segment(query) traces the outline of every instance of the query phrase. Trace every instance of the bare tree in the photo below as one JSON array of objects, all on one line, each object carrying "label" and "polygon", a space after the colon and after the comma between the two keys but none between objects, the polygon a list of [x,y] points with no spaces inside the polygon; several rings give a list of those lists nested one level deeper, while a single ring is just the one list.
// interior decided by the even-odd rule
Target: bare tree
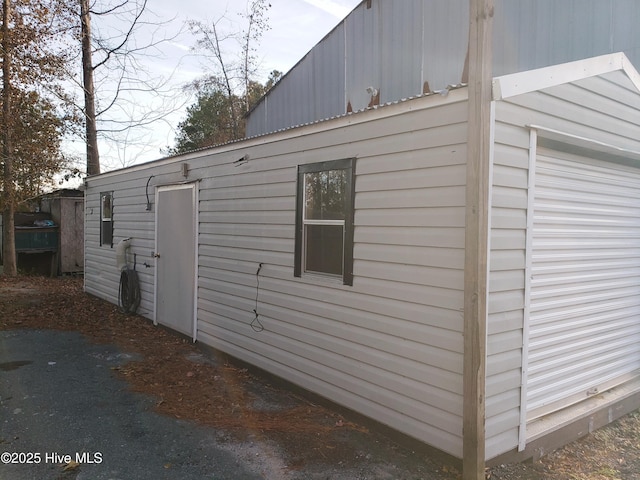
[{"label": "bare tree", "polygon": [[[209,22],[193,20],[189,22],[190,31],[197,37],[195,49],[197,53],[213,60],[214,68],[201,83],[215,84],[222,87],[228,99],[236,97],[244,98],[244,102],[230,102],[230,114],[232,123],[233,139],[240,138],[244,133],[244,116],[251,107],[251,93],[253,80],[257,71],[256,45],[260,40],[264,32],[269,29],[267,12],[271,5],[265,0],[252,0],[247,2],[246,14],[242,12],[241,16],[247,23],[241,32],[233,31],[226,33],[224,27],[225,22],[230,22],[225,14],[216,20]],[[235,49],[231,46],[230,51],[240,50],[239,60],[233,60],[224,46],[230,43],[235,43]]]},{"label": "bare tree", "polygon": [[94,77],[93,72],[94,68],[92,59],[91,30],[91,20],[89,0],[80,0],[81,8],[80,14],[81,28],[81,44],[82,60],[84,103],[86,143],[86,153],[87,157],[86,166],[86,171],[87,175],[94,175],[100,173],[100,165],[97,134]]},{"label": "bare tree", "polygon": [[[143,129],[159,121],[164,121],[166,116],[182,107],[183,103],[169,86],[169,78],[153,77],[142,67],[140,59],[157,55],[161,45],[179,35],[166,36],[164,27],[171,21],[159,21],[147,7],[147,0],[123,0],[113,5],[106,0],[91,7],[88,0],[80,0],[82,68],[82,86],[84,94],[84,108],[87,161],[87,175],[100,174],[101,168],[98,141],[100,137],[124,142],[131,139],[130,130]],[[132,97],[148,94],[161,99],[161,107],[143,108]],[[96,32],[92,24],[92,17],[117,24],[117,27]],[[96,90],[96,84],[102,87]],[[128,160],[121,159],[122,164]]]},{"label": "bare tree", "polygon": [[251,85],[257,72],[258,61],[256,57],[256,47],[265,31],[269,30],[267,12],[271,5],[264,0],[252,0],[247,7],[247,12],[242,16],[246,19],[247,24],[242,36],[242,78],[244,85],[245,102],[246,114],[252,106],[251,97]]}]

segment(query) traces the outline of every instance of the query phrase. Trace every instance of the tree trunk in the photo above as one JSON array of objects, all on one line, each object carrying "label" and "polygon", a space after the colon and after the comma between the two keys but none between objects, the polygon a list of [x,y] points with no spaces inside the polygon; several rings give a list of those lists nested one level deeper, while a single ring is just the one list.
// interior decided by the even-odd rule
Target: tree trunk
[{"label": "tree trunk", "polygon": [[87,176],[95,175],[100,173],[100,165],[97,138],[97,133],[95,103],[95,95],[93,69],[91,43],[90,9],[89,0],[80,0],[81,6],[81,24],[83,83],[84,89],[85,111],[86,137],[87,165]]},{"label": "tree trunk", "polygon": [[2,153],[4,160],[3,183],[3,201],[4,205],[3,216],[3,255],[4,275],[17,276],[17,270],[15,244],[15,226],[14,222],[15,200],[15,191],[13,175],[13,163],[11,137],[11,47],[9,25],[11,14],[10,0],[3,0],[2,50],[3,72],[3,90],[2,95],[3,107],[2,111],[3,129],[3,142]]}]

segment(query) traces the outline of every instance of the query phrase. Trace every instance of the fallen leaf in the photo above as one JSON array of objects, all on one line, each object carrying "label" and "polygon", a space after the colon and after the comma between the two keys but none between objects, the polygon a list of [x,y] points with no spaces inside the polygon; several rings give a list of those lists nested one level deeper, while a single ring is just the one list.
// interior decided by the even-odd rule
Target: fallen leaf
[{"label": "fallen leaf", "polygon": [[80,463],[73,461],[71,461],[65,465],[63,469],[63,471],[69,471],[77,469],[79,466],[80,468]]}]

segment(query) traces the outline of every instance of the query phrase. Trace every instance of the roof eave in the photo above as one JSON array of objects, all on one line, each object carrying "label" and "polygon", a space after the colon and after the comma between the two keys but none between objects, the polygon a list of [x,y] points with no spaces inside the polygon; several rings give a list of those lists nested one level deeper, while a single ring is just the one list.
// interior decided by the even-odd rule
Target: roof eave
[{"label": "roof eave", "polygon": [[503,100],[518,95],[524,94],[591,77],[623,70],[640,93],[640,75],[623,52],[619,52],[537,69],[516,73],[494,78],[492,86],[493,100]]}]

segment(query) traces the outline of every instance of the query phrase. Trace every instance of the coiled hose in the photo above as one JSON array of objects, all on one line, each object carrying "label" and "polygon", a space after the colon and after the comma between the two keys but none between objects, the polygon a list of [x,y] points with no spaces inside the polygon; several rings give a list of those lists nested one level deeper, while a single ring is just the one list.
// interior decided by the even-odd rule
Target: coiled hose
[{"label": "coiled hose", "polygon": [[128,314],[135,314],[140,304],[141,299],[139,282],[136,270],[128,267],[122,269],[120,278],[118,298],[118,304],[122,312]]}]

